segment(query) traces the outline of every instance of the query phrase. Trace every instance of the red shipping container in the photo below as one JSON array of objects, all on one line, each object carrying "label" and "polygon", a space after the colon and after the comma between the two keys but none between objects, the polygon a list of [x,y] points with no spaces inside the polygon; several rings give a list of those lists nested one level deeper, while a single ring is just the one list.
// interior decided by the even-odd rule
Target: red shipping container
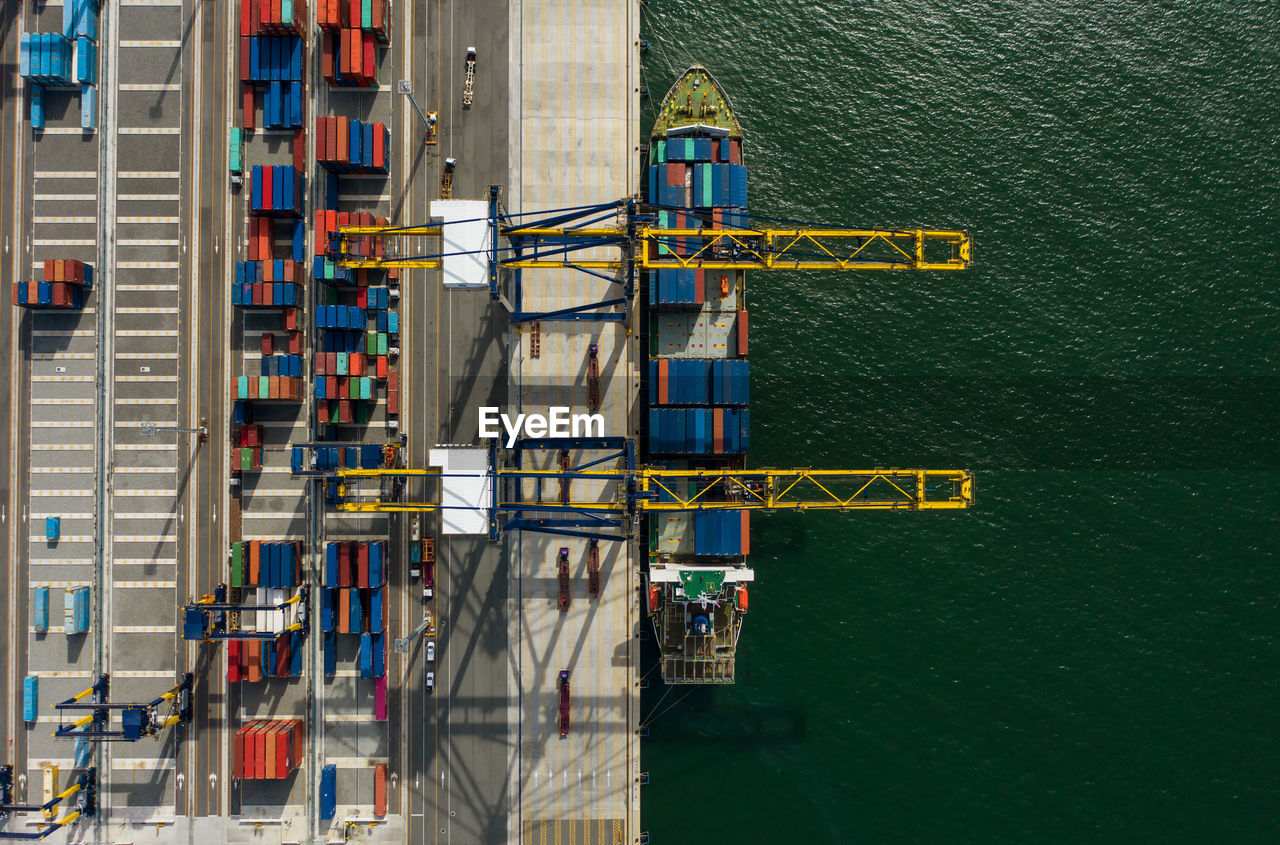
[{"label": "red shipping container", "polygon": [[256,112],[255,97],[255,92],[253,87],[247,84],[243,86],[242,99],[242,124],[245,131],[249,132],[253,132],[255,127],[255,116]]},{"label": "red shipping container", "polygon": [[362,589],[367,589],[369,586],[369,563],[368,544],[361,542],[358,547],[357,586]]},{"label": "red shipping container", "polygon": [[[337,371],[337,353],[329,352],[324,353],[318,353],[318,357],[323,357],[325,361],[325,375],[334,375]],[[330,385],[326,383],[326,388]]]},{"label": "red shipping container", "polygon": [[274,279],[274,268],[275,262],[272,260],[264,260],[262,271],[262,282],[271,283],[280,280]]},{"label": "red shipping container", "polygon": [[278,30],[282,21],[282,7],[281,0],[270,0],[269,11],[270,9],[270,20],[274,28]]},{"label": "red shipping container", "polygon": [[232,640],[228,642],[228,656],[227,683],[235,683],[241,681],[240,662],[240,653],[241,641]]},{"label": "red shipping container", "polygon": [[54,259],[45,259],[43,262],[43,271],[42,280],[47,281],[52,281],[54,270]]},{"label": "red shipping container", "polygon": [[348,0],[347,7],[348,15],[345,24],[352,29],[358,29],[361,25],[361,2],[351,2]]},{"label": "red shipping container", "polygon": [[724,437],[724,410],[716,407],[713,411],[713,452],[717,454],[723,453],[724,449],[723,443]]},{"label": "red shipping container", "polygon": [[282,725],[277,739],[276,752],[276,778],[286,778],[291,770],[291,746],[293,742],[293,734],[296,729],[290,721]]},{"label": "red shipping container", "polygon": [[326,240],[325,227],[325,213],[322,209],[315,212],[315,232],[314,257],[322,257],[325,253]]},{"label": "red shipping container", "polygon": [[258,34],[261,28],[261,17],[259,0],[251,0],[249,12],[250,28],[250,34],[254,35]]},{"label": "red shipping container", "polygon": [[685,163],[668,162],[666,174],[667,176],[667,186],[683,186],[685,183]]},{"label": "red shipping container", "polygon": [[282,377],[276,376],[271,376],[269,379],[269,399],[276,399],[287,398],[281,394],[281,385]]},{"label": "red shipping container", "polygon": [[259,218],[259,242],[258,249],[262,260],[271,260],[272,253],[273,229],[272,221],[268,218]]},{"label": "red shipping container", "polygon": [[659,360],[658,369],[658,384],[657,388],[658,400],[658,404],[664,405],[669,403],[669,360],[664,358]]},{"label": "red shipping container", "polygon": [[[302,129],[299,128],[294,130],[292,139],[293,165],[294,169],[300,172],[305,171],[306,160],[304,134]],[[303,104],[306,102],[304,97]]]},{"label": "red shipping container", "polygon": [[287,633],[279,636],[276,641],[276,661],[274,675],[276,677],[287,677],[289,674],[289,670],[291,651],[291,636]]},{"label": "red shipping container", "polygon": [[387,809],[387,765],[384,763],[380,763],[375,766],[375,775],[374,812],[376,816],[385,816]]},{"label": "red shipping container", "polygon": [[235,732],[233,743],[233,776],[237,778],[243,778],[244,765],[245,728],[242,727]]},{"label": "red shipping container", "polygon": [[346,589],[337,589],[337,595],[338,599],[336,628],[338,633],[350,633],[349,626],[350,600],[350,591]]},{"label": "red shipping container", "polygon": [[[380,170],[385,168],[385,159],[386,151],[385,147],[386,135],[384,124],[378,123],[374,127],[373,150],[372,159],[373,167]],[[380,0],[374,0],[375,4],[379,4]]]},{"label": "red shipping container", "polygon": [[348,400],[340,400],[339,405],[339,423],[345,424],[349,424],[353,423],[352,403]]},{"label": "red shipping container", "polygon": [[363,47],[362,51],[363,63],[362,81],[369,85],[373,84],[377,74],[377,55],[376,36],[371,33],[362,33]]},{"label": "red shipping container", "polygon": [[741,512],[741,553],[744,555],[750,554],[750,511],[745,510]]},{"label": "red shipping container", "polygon": [[388,384],[388,389],[394,390],[398,390],[399,386],[399,375],[398,370],[390,372],[387,376]]},{"label": "red shipping container", "polygon": [[356,295],[357,300],[356,305],[361,308],[367,308],[367,288],[357,288]]},{"label": "red shipping container", "polygon": [[737,139],[730,139],[730,162],[736,164],[740,163],[741,159],[741,141]]},{"label": "red shipping container", "polygon": [[737,331],[737,353],[740,358],[745,358],[748,353],[748,313],[745,309],[738,312]]},{"label": "red shipping container", "polygon": [[289,345],[288,354],[302,354],[302,341],[303,337],[302,333],[295,330],[289,333]]},{"label": "red shipping container", "polygon": [[250,80],[251,68],[251,56],[250,39],[247,37],[241,37],[239,44],[239,81],[247,86]]},{"label": "red shipping container", "polygon": [[271,728],[270,723],[263,722],[253,733],[254,747],[254,766],[256,779],[266,779],[266,739]]},{"label": "red shipping container", "polygon": [[[273,209],[273,191],[274,167],[263,167],[262,172],[262,209],[267,210]],[[263,256],[265,260],[269,253]]]},{"label": "red shipping container", "polygon": [[[325,78],[330,80],[334,78],[334,36],[329,33],[324,33],[321,38],[321,50],[322,74]],[[329,152],[332,156],[332,147]]]},{"label": "red shipping container", "polygon": [[261,334],[260,351],[263,356],[268,356],[274,353],[274,335],[268,331]]},{"label": "red shipping container", "polygon": [[337,398],[340,400],[346,400],[350,399],[349,390],[349,377],[341,377],[338,381],[338,391]]},{"label": "red shipping container", "polygon": [[251,25],[252,21],[251,16],[252,14],[250,6],[253,0],[241,0],[239,15],[240,20],[239,35],[243,37],[252,35]]},{"label": "red shipping container", "polygon": [[17,306],[25,304],[25,302],[20,301],[19,297],[20,289],[18,282],[13,282],[11,286],[11,297],[12,305]]},{"label": "red shipping container", "polygon": [[348,543],[342,541],[338,548],[338,586],[345,587],[349,586],[353,583],[351,561],[350,547]]},{"label": "red shipping container", "polygon": [[315,356],[315,374],[318,376],[323,376],[327,374],[326,361],[327,363],[327,356],[323,353],[317,353]]},{"label": "red shipping container", "polygon": [[378,379],[386,379],[388,376],[388,360],[386,356],[377,356],[376,373]]},{"label": "red shipping container", "polygon": [[345,116],[338,116],[337,121],[336,137],[337,145],[337,152],[336,159],[341,162],[347,162],[349,157],[349,145],[350,119]]},{"label": "red shipping container", "polygon": [[695,272],[695,284],[694,288],[695,298],[695,303],[700,304],[705,303],[705,297],[706,281],[705,270],[698,268]]},{"label": "red shipping container", "polygon": [[387,401],[387,413],[393,415],[399,415],[399,401],[398,390],[388,390]]}]

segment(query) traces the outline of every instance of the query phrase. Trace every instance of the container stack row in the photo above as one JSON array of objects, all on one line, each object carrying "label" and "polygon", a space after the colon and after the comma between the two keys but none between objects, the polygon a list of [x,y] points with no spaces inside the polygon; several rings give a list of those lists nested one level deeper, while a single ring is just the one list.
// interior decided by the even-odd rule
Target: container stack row
[{"label": "container stack row", "polygon": [[266,401],[278,401],[297,402],[303,400],[303,379],[299,377],[279,376],[241,376],[232,379],[231,396],[232,400]]},{"label": "container stack row", "polygon": [[741,140],[734,138],[685,138],[660,139],[655,146],[654,161],[658,163],[673,162],[714,162],[739,164],[741,160]]},{"label": "container stack row", "polygon": [[288,678],[301,677],[305,652],[305,636],[299,631],[281,633],[273,639],[235,640],[228,641],[228,670],[227,679],[229,683],[245,682],[258,683],[267,678]]},{"label": "container stack row", "polygon": [[295,37],[256,36],[240,38],[239,74],[241,83],[242,117],[245,129],[252,130],[256,127],[256,113],[260,87],[264,127],[270,129],[296,129],[300,133],[306,122],[305,81],[305,40]]},{"label": "container stack row", "polygon": [[382,48],[390,42],[390,0],[322,0],[317,7],[317,21],[322,30],[321,37],[322,72],[331,87],[376,87]]},{"label": "container stack row", "polygon": [[263,432],[263,425],[248,424],[234,427],[231,469],[232,473],[240,473],[252,471],[261,471]]},{"label": "container stack row", "polygon": [[648,446],[650,454],[673,455],[737,455],[749,451],[749,410],[734,408],[649,408]]},{"label": "container stack row", "polygon": [[720,510],[695,512],[692,517],[695,556],[733,557],[749,554],[750,549],[749,532],[749,511]]},{"label": "container stack row", "polygon": [[328,170],[341,173],[384,174],[388,171],[389,130],[384,123],[367,123],[344,116],[321,116],[316,118],[316,156],[318,164]]},{"label": "container stack row", "polygon": [[[336,634],[356,634],[360,636],[358,659],[361,678],[384,678],[386,674],[386,543],[382,540],[365,541],[333,541],[326,544],[324,578],[324,586],[321,591],[320,624],[323,637],[324,671],[331,676],[336,671],[337,651]],[[385,719],[385,689],[378,709]]]},{"label": "container stack row", "polygon": [[251,213],[271,216],[294,217],[300,216],[304,210],[305,178],[303,172],[289,165],[279,165],[267,166],[256,165],[252,168],[251,179]]},{"label": "container stack row", "polygon": [[307,17],[307,9],[305,0],[241,0],[240,9],[240,37],[247,37],[257,35],[304,35]]},{"label": "container stack row", "polygon": [[41,309],[62,309],[77,310],[83,307],[85,292],[92,288],[93,278],[92,266],[81,261],[66,259],[46,259],[43,263],[43,280],[17,281],[12,285],[12,305]]},{"label": "container stack row", "polygon": [[272,780],[288,778],[301,767],[304,748],[303,720],[299,719],[255,720],[239,728],[234,736],[233,761],[234,777],[246,780]]},{"label": "container stack row", "polygon": [[734,271],[719,271],[689,267],[685,268],[664,268],[648,271],[648,305],[665,309],[695,308],[707,304],[720,305],[736,293],[736,275]]},{"label": "container stack row", "polygon": [[736,359],[702,359],[660,358],[649,361],[649,405],[749,405],[749,361]]},{"label": "container stack row", "polygon": [[248,308],[301,308],[304,303],[304,289],[301,283],[305,269],[301,263],[289,260],[237,262],[232,293],[232,305]]},{"label": "container stack row", "polygon": [[316,10],[317,22],[321,29],[327,32],[339,32],[344,29],[353,29],[372,33],[380,44],[388,44],[390,34],[390,0],[319,0]]},{"label": "container stack row", "polygon": [[745,209],[747,205],[747,171],[744,165],[729,163],[696,163],[670,162],[650,165],[648,174],[650,197],[656,197],[655,204],[669,208],[724,209]]},{"label": "container stack row", "polygon": [[[340,267],[328,257],[334,245],[339,227],[354,226],[384,226],[388,224],[387,218],[375,216],[365,212],[350,213],[337,211],[338,173],[328,173],[329,208],[315,212],[315,265],[313,271],[315,278],[330,284],[350,286],[368,286],[370,282],[370,270],[352,270]],[[385,257],[385,245],[383,239],[370,236],[349,237],[346,250],[351,256],[375,257],[380,258]],[[388,279],[398,278],[398,272],[395,268],[385,271]]]},{"label": "container stack row", "polygon": [[[287,261],[299,266],[305,262],[305,222],[302,218],[282,219],[265,216],[252,216],[249,222],[249,238],[247,249],[249,262],[273,263],[271,267],[264,266],[259,269],[245,268],[246,281],[287,281],[302,282],[302,269],[274,262]],[[283,238],[287,244],[288,259],[275,259],[276,245],[281,239],[279,230],[284,230]],[[253,279],[248,278],[249,274],[255,275]]]},{"label": "container stack row", "polygon": [[231,566],[230,587],[258,587],[276,589],[287,589],[300,586],[302,582],[302,541],[236,541],[231,544]]},{"label": "container stack row", "polygon": [[[314,464],[311,468],[318,470],[357,469],[376,469],[386,466],[383,446],[376,444],[364,444],[360,446],[345,446],[317,447],[312,450],[314,454]],[[301,471],[306,467],[307,449],[300,446],[292,446],[291,465],[294,471]]]}]

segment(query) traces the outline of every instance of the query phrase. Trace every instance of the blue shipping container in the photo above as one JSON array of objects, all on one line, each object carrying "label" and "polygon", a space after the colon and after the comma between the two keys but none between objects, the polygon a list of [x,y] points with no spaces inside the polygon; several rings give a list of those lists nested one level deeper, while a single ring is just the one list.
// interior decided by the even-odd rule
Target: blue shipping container
[{"label": "blue shipping container", "polygon": [[336,764],[324,765],[321,771],[319,794],[319,800],[320,816],[323,821],[330,821],[336,816]]},{"label": "blue shipping container", "polygon": [[43,633],[48,631],[49,625],[49,614],[50,588],[46,586],[35,587],[34,602],[34,627],[37,632]]},{"label": "blue shipping container", "polygon": [[30,674],[23,680],[23,715],[24,721],[33,722],[37,720],[39,701],[39,677]]}]

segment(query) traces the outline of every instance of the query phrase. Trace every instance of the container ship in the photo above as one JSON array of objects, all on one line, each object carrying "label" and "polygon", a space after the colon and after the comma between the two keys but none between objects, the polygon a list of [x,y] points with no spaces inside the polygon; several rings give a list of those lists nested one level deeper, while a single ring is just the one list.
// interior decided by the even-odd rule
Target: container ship
[{"label": "container ship", "polygon": [[[649,465],[676,468],[745,469],[749,440],[748,320],[744,271],[673,268],[648,271],[644,281],[648,339],[646,460]],[[737,642],[748,606],[748,586],[754,577],[749,565],[749,511],[698,510],[653,514],[646,527],[648,547],[644,601],[659,646],[663,681],[670,684],[734,683]],[[747,174],[743,159],[743,133],[726,93],[704,68],[695,65],[682,74],[665,96],[656,115],[649,146],[648,203],[661,227],[715,229],[747,227]],[[655,245],[660,255],[692,256],[707,245],[704,238],[686,237]],[[722,500],[730,493],[718,489],[699,497],[699,502]],[[688,490],[671,490],[684,498],[693,494]]]}]

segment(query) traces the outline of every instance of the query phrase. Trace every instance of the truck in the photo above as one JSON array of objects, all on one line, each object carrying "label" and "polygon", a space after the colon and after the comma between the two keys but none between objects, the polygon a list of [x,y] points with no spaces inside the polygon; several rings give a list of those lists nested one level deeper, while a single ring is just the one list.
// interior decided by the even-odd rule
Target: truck
[{"label": "truck", "polygon": [[445,161],[441,179],[441,199],[450,199],[452,194],[452,179],[456,163],[456,159],[452,157],[447,157]]},{"label": "truck", "polygon": [[241,187],[243,180],[243,140],[242,129],[238,127],[232,127],[229,132],[229,139],[228,162],[231,184],[236,188]]},{"label": "truck", "polygon": [[558,602],[558,609],[562,612],[568,611],[570,579],[568,554],[570,550],[566,547],[560,547],[558,557],[558,585],[559,589]]},{"label": "truck", "polygon": [[464,88],[462,102],[462,108],[469,111],[473,102],[473,90],[476,66],[476,60],[477,56],[475,47],[468,47],[464,64]]},{"label": "truck", "polygon": [[599,597],[600,585],[600,576],[599,551],[598,540],[591,539],[589,549],[588,571],[589,581],[589,597],[595,599]]},{"label": "truck", "polygon": [[600,383],[598,353],[598,344],[592,343],[589,348],[588,371],[587,375],[588,385],[588,405],[591,413],[595,413],[599,410],[600,402]]},{"label": "truck", "polygon": [[56,543],[60,538],[60,517],[56,516],[46,517],[45,524],[46,541],[50,543]]},{"label": "truck", "polygon": [[559,734],[562,739],[567,736],[570,726],[570,688],[569,684],[570,676],[569,670],[561,670],[558,675],[559,697]]}]

